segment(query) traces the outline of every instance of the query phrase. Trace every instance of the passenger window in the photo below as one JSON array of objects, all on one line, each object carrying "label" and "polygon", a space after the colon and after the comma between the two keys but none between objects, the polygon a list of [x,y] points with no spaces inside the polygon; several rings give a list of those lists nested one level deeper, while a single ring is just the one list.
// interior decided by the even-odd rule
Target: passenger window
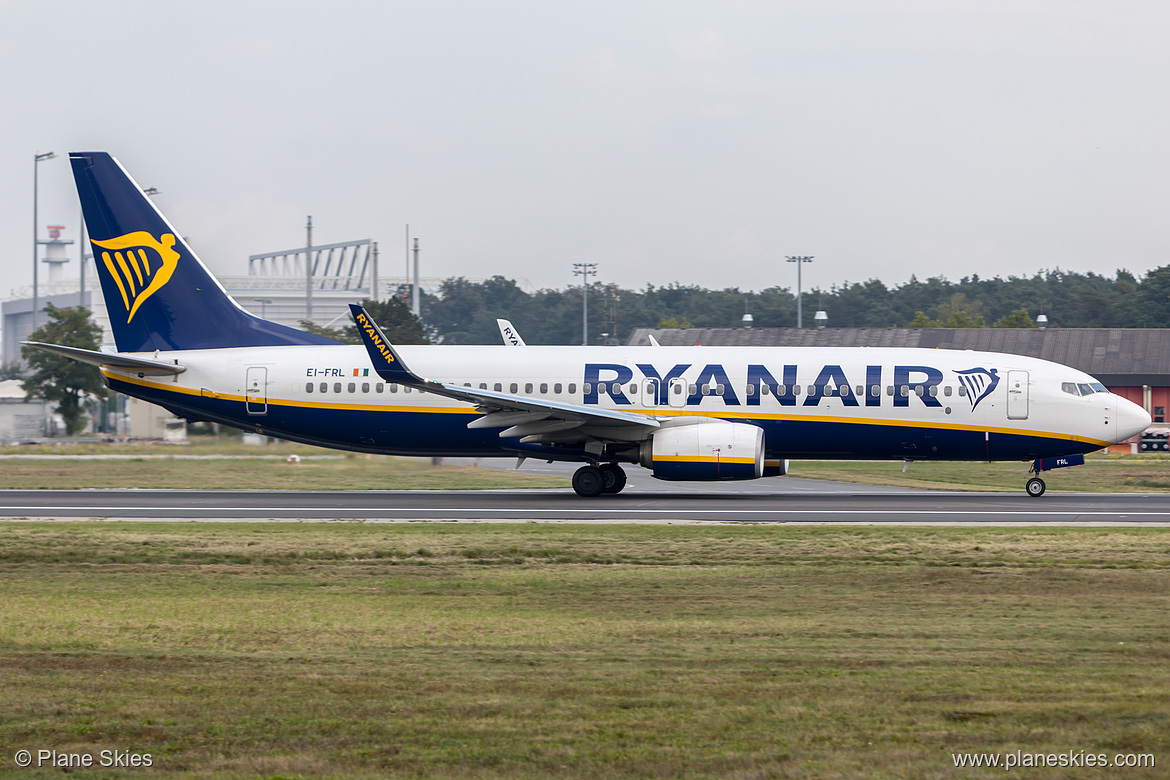
[{"label": "passenger window", "polygon": [[840,395],[843,397],[848,397],[850,394],[850,387],[847,385],[842,385],[839,389]]},{"label": "passenger window", "polygon": [[342,386],[340,382],[334,384],[333,392],[337,393],[341,393],[342,391]]},{"label": "passenger window", "polygon": [[716,384],[716,394],[720,395],[720,396],[724,395],[725,391],[725,386],[722,384]]},{"label": "passenger window", "polygon": [[799,396],[801,393],[801,385],[794,385],[792,388],[792,392],[794,396]]},{"label": "passenger window", "polygon": [[909,386],[904,385],[900,387],[900,395],[903,397],[909,397]]},{"label": "passenger window", "polygon": [[928,388],[928,392],[931,397],[937,397],[938,393],[938,387],[933,385]]},{"label": "passenger window", "polygon": [[944,387],[944,395],[949,398],[952,394],[952,387],[948,385]]},{"label": "passenger window", "polygon": [[353,393],[356,392],[356,384],[351,382],[347,384],[347,389],[349,393]]},{"label": "passenger window", "polygon": [[967,395],[967,391],[966,386],[960,385],[958,389],[958,393],[960,397],[964,397]]},{"label": "passenger window", "polygon": [[370,384],[368,383],[362,383],[362,388],[361,392],[364,393],[369,393],[370,389]]},{"label": "passenger window", "polygon": [[464,383],[463,386],[467,388],[471,388],[472,387],[471,383]]},{"label": "passenger window", "polygon": [[487,388],[487,383],[481,383],[483,382],[479,383],[479,389],[484,390],[488,389]]},{"label": "passenger window", "polygon": [[681,384],[674,383],[671,385],[673,394],[681,394]]},{"label": "passenger window", "polygon": [[326,393],[328,389],[328,387],[327,383],[323,382],[319,384],[319,391],[322,393]]},{"label": "passenger window", "polygon": [[711,394],[711,387],[706,384],[702,386],[701,391],[702,395],[706,396]]},{"label": "passenger window", "polygon": [[629,387],[628,391],[631,396],[636,396],[637,392],[637,385],[632,383]]},{"label": "passenger window", "polygon": [[502,390],[502,384],[498,382],[494,384],[494,391],[497,392],[501,392]]},{"label": "passenger window", "polygon": [[533,390],[533,383],[526,383],[524,389],[525,394],[532,394]]},{"label": "passenger window", "polygon": [[310,383],[306,383],[306,392],[308,393],[312,393],[314,389],[314,386],[312,382],[308,382]]},{"label": "passenger window", "polygon": [[815,396],[817,392],[816,385],[808,385],[808,395]]},{"label": "passenger window", "polygon": [[541,383],[540,386],[540,394],[547,394],[548,390],[548,384],[546,383]]},{"label": "passenger window", "polygon": [[746,388],[745,392],[748,397],[754,396],[755,392],[755,387],[749,384]]},{"label": "passenger window", "polygon": [[887,396],[893,396],[894,394],[894,386],[887,386],[886,391]]},{"label": "passenger window", "polygon": [[398,391],[398,385],[396,384],[390,384],[389,387],[389,391],[392,393],[397,393]]},{"label": "passenger window", "polygon": [[880,397],[881,391],[880,385],[871,385],[870,390],[870,395],[873,397]]},{"label": "passenger window", "polygon": [[694,384],[689,384],[688,391],[689,389],[689,395],[695,395],[697,391],[697,386]]},{"label": "passenger window", "polygon": [[553,387],[553,393],[559,395],[562,391],[562,383],[555,383]]},{"label": "passenger window", "polygon": [[403,386],[403,392],[406,393],[410,393],[412,392],[412,388],[408,386]]},{"label": "passenger window", "polygon": [[610,389],[612,395],[621,395],[621,386],[617,383],[613,383]]},{"label": "passenger window", "polygon": [[380,382],[375,385],[375,391],[380,394],[383,393],[385,384]]},{"label": "passenger window", "polygon": [[[571,396],[576,394],[576,383],[569,383],[568,388],[568,392]],[[584,392],[588,392],[587,390]]]},{"label": "passenger window", "polygon": [[858,385],[855,389],[855,396],[864,396],[865,391],[863,385]]},{"label": "passenger window", "polygon": [[[604,395],[607,390],[605,383],[598,383],[597,388],[597,393],[600,395]],[[588,387],[588,385],[585,386]]]},{"label": "passenger window", "polygon": [[509,385],[510,389],[509,392],[515,395],[518,391],[518,384],[513,382]]},{"label": "passenger window", "polygon": [[776,394],[779,396],[786,396],[788,392],[788,388],[787,385],[778,385],[776,389]]},{"label": "passenger window", "polygon": [[583,393],[587,395],[591,393],[592,389],[592,383],[583,383],[582,387]]}]

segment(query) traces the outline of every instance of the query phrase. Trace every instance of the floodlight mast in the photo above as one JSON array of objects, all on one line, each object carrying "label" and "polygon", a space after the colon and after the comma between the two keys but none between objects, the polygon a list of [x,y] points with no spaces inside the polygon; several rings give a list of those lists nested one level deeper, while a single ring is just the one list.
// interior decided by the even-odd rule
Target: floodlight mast
[{"label": "floodlight mast", "polygon": [[55,153],[51,152],[34,154],[34,174],[33,221],[34,225],[33,232],[33,292],[32,329],[34,334],[38,327],[39,297],[38,272],[38,191],[39,163],[56,157]]},{"label": "floodlight mast", "polygon": [[596,276],[596,270],[598,263],[574,263],[574,275],[579,275],[583,277],[582,283],[583,287],[583,336],[582,345],[588,346],[588,311],[587,302],[588,280],[590,275]]},{"label": "floodlight mast", "polygon": [[797,325],[798,329],[803,327],[802,316],[802,296],[801,269],[803,264],[812,262],[814,256],[786,256],[787,262],[796,263],[798,271],[797,300]]}]

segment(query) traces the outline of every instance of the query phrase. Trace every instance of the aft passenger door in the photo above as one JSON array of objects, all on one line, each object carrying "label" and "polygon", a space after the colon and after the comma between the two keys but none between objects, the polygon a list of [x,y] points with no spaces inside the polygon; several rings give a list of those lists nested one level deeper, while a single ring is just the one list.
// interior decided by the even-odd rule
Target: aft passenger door
[{"label": "aft passenger door", "polygon": [[1027,419],[1029,415],[1029,376],[1027,371],[1019,370],[1014,370],[1007,373],[1008,390],[1007,413],[1008,419],[1016,419],[1020,420]]},{"label": "aft passenger door", "polygon": [[267,410],[266,395],[267,371],[266,367],[247,367],[245,394],[246,402],[246,410],[249,415],[266,415]]}]

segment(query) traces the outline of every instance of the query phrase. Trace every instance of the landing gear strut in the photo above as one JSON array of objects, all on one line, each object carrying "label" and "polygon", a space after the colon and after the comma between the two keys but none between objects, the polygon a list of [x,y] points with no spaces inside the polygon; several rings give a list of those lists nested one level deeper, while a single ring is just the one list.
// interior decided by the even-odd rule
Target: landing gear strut
[{"label": "landing gear strut", "polygon": [[618,464],[610,463],[599,466],[586,465],[578,469],[573,475],[572,484],[576,493],[583,497],[593,497],[604,493],[615,494],[621,491],[626,483],[626,476],[624,471]]}]

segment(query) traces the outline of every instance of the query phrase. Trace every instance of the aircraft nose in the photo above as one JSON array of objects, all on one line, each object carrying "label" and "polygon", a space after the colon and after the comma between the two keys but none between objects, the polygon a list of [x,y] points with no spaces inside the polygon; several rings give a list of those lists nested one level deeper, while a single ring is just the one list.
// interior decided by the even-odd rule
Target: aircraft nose
[{"label": "aircraft nose", "polygon": [[1115,395],[1116,415],[1115,442],[1121,442],[1146,430],[1152,422],[1151,416],[1139,405]]}]

